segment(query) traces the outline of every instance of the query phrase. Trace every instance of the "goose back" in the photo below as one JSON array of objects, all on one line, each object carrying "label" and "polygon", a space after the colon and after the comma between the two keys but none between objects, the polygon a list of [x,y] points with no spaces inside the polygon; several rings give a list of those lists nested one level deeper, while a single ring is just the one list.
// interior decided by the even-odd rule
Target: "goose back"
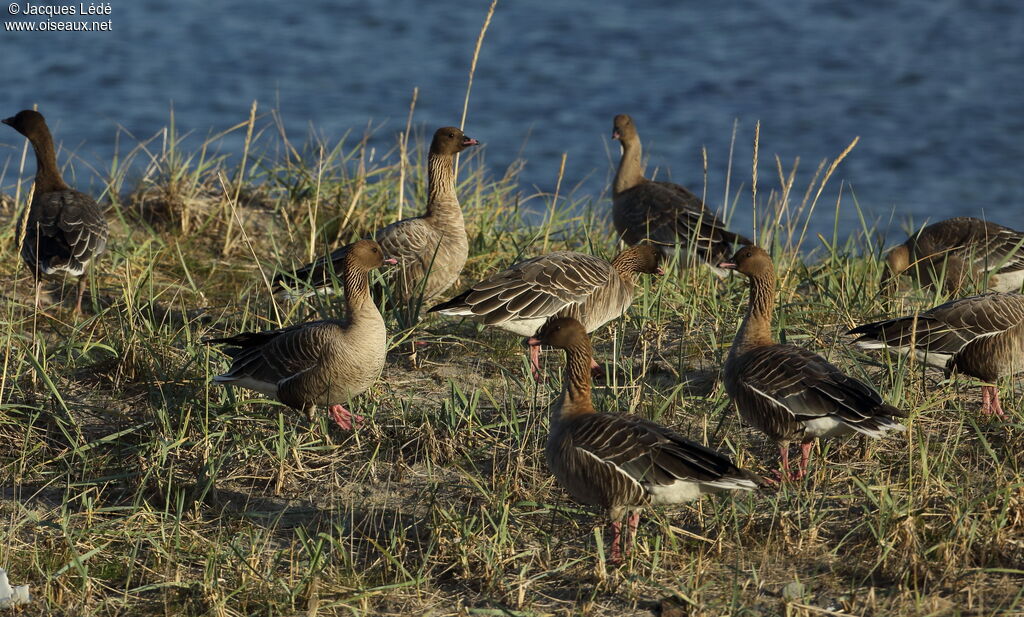
[{"label": "goose back", "polygon": [[827,438],[859,433],[879,438],[887,431],[904,429],[894,418],[907,416],[904,411],[885,403],[877,392],[862,382],[845,374],[836,367],[813,352],[792,345],[774,344],[754,347],[744,352],[730,355],[725,366],[725,384],[727,392],[734,401],[743,420],[779,443],[802,440],[809,437]]},{"label": "goose back", "polygon": [[862,325],[849,331],[847,334],[858,335],[855,344],[866,349],[890,348],[903,353],[914,353],[920,360],[949,372],[956,371],[990,382],[1024,370],[1024,294],[992,292],[971,297],[953,300],[933,308],[917,316],[909,316]]},{"label": "goose back", "polygon": [[1002,292],[1019,291],[1024,283],[1024,233],[992,222],[970,217],[959,217],[942,221],[923,227],[887,255],[886,278],[907,272],[916,277],[923,286],[934,286],[942,282],[947,291],[956,292],[988,273],[988,289]]},{"label": "goose back", "polygon": [[476,317],[489,324],[523,336],[531,336],[549,319],[557,317],[572,317],[580,321],[589,332],[622,315],[632,302],[635,294],[635,282],[631,273],[622,273],[606,261],[594,256],[568,251],[559,251],[520,262],[507,269],[477,283],[451,300],[429,309],[447,315]]}]

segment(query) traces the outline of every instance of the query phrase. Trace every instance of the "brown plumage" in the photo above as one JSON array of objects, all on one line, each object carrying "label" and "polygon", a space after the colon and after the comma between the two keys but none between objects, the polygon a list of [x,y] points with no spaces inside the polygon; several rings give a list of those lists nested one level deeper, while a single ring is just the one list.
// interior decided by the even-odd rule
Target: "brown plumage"
[{"label": "brown plumage", "polygon": [[[468,257],[468,243],[463,216],[456,192],[454,162],[457,154],[470,146],[478,145],[477,140],[468,137],[457,127],[443,127],[435,132],[429,152],[428,163],[428,196],[425,213],[420,216],[401,220],[377,231],[374,238],[389,256],[399,261],[391,281],[395,302],[416,306],[435,299],[455,283]],[[332,271],[340,271],[339,250],[297,270],[293,277],[317,286],[330,284]],[[278,276],[278,283],[286,277]]]},{"label": "brown plumage", "polygon": [[37,283],[37,303],[43,275],[53,275],[62,272],[79,277],[77,295],[76,312],[80,312],[86,283],[85,272],[87,265],[104,251],[108,237],[108,224],[95,200],[89,196],[71,189],[64,181],[57,164],[53,139],[43,116],[34,110],[24,110],[2,121],[29,139],[35,152],[37,165],[33,197],[23,235],[21,254]]},{"label": "brown plumage", "polygon": [[[475,284],[454,298],[428,310],[446,315],[475,317],[485,323],[522,336],[533,336],[546,322],[559,317],[572,317],[580,321],[588,333],[621,316],[632,303],[636,292],[636,274],[660,274],[658,250],[645,243],[625,249],[610,262],[594,256],[570,251],[559,251],[520,262]],[[540,379],[539,346],[530,346],[529,350],[531,367],[535,378]]]},{"label": "brown plumage", "polygon": [[687,502],[709,493],[727,490],[754,490],[764,483],[759,477],[736,467],[727,456],[688,440],[671,430],[644,418],[596,413],[591,400],[591,347],[583,324],[572,318],[559,318],[546,323],[530,345],[548,345],[565,350],[566,360],[562,393],[551,408],[551,425],[545,451],[548,468],[563,487],[579,502],[603,509],[612,521],[614,536],[611,549],[612,561],[621,560],[621,522],[628,516],[629,535],[634,534],[641,510],[646,506]]},{"label": "brown plumage", "polygon": [[667,257],[673,256],[677,243],[686,253],[679,259],[685,266],[691,254],[722,276],[726,272],[714,268],[715,264],[728,257],[735,244],[752,244],[747,238],[727,230],[723,222],[709,210],[698,196],[678,184],[648,180],[643,174],[641,145],[636,126],[631,117],[623,113],[614,117],[612,138],[620,140],[622,155],[613,186],[613,224],[625,243],[632,245],[646,239],[653,241]]},{"label": "brown plumage", "polygon": [[1024,283],[1024,233],[998,224],[971,217],[960,217],[945,220],[923,227],[886,255],[886,264],[881,281],[883,289],[902,274],[908,274],[917,279],[922,286],[934,286],[941,283],[945,292],[954,294],[979,285],[991,290],[1004,292],[1019,291]]},{"label": "brown plumage", "polygon": [[761,247],[750,246],[739,249],[732,261],[719,264],[724,268],[734,269],[750,278],[750,299],[746,315],[730,350],[724,369],[726,389],[744,421],[764,433],[780,446],[781,476],[788,477],[788,444],[793,441],[801,442],[801,457],[797,479],[805,475],[813,441],[817,438],[842,436],[856,433],[878,438],[890,431],[905,429],[895,418],[906,417],[906,412],[888,404],[867,384],[847,375],[818,355],[799,347],[773,342],[771,334],[771,322],[775,299],[775,275],[771,259]]},{"label": "brown plumage", "polygon": [[921,314],[868,324],[850,330],[849,334],[860,335],[855,344],[867,349],[890,348],[905,353],[912,350],[918,358],[930,365],[943,369],[948,374],[956,371],[989,383],[982,385],[982,412],[986,415],[994,413],[1005,419],[1006,415],[1000,404],[998,390],[993,382],[1024,371],[1024,294],[994,292],[976,296],[954,300],[933,308]]},{"label": "brown plumage", "polygon": [[308,322],[281,329],[206,340],[207,343],[228,345],[226,352],[233,360],[228,372],[214,378],[214,382],[254,389],[312,417],[316,405],[328,406],[331,416],[340,427],[347,429],[362,422],[362,417],[351,413],[343,405],[369,388],[379,376],[385,361],[387,337],[383,318],[370,296],[368,275],[370,271],[394,260],[386,258],[380,246],[372,240],[364,240],[343,248],[339,255],[347,309],[346,319]]}]

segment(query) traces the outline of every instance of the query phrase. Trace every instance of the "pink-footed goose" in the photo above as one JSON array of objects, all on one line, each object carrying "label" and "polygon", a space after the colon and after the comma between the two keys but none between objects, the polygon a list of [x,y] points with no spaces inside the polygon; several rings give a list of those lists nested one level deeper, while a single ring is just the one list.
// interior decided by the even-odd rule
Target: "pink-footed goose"
[{"label": "pink-footed goose", "polygon": [[[771,259],[761,247],[749,246],[740,249],[731,261],[720,263],[721,267],[736,270],[750,278],[750,296],[748,309],[728,355],[724,370],[725,386],[742,419],[765,434],[780,446],[781,478],[800,479],[806,474],[814,439],[859,434],[880,438],[890,431],[902,431],[905,427],[896,420],[907,412],[885,403],[875,390],[864,383],[845,374],[819,355],[797,346],[775,343],[771,335],[771,323],[775,300],[775,274]],[[788,454],[789,444],[794,441],[802,443],[798,474],[790,476]]]},{"label": "pink-footed goose", "polygon": [[615,228],[626,243],[632,245],[646,239],[654,242],[667,257],[671,257],[677,244],[687,253],[679,259],[684,266],[691,251],[698,261],[707,265],[720,276],[727,273],[715,268],[718,262],[728,257],[735,244],[751,245],[747,238],[727,230],[723,222],[707,208],[700,198],[684,187],[674,183],[649,181],[643,174],[641,142],[634,121],[625,113],[614,117],[612,138],[620,141],[622,152],[613,187],[613,221]]},{"label": "pink-footed goose", "polygon": [[[444,127],[435,131],[428,155],[428,194],[426,211],[423,215],[401,220],[377,231],[374,238],[389,256],[398,260],[399,265],[392,278],[392,291],[396,302],[411,305],[428,302],[438,297],[456,282],[468,257],[468,244],[463,215],[457,195],[454,164],[456,155],[471,146],[478,145],[478,141],[467,136],[459,128]],[[317,286],[329,285],[332,271],[340,271],[341,251],[335,252],[297,270],[293,277]],[[277,281],[286,279],[279,275]]]},{"label": "pink-footed goose", "polygon": [[905,353],[913,351],[918,358],[929,365],[943,369],[946,373],[959,372],[982,380],[982,414],[994,414],[1006,419],[995,381],[1024,371],[1024,294],[993,292],[951,301],[920,314],[863,325],[850,330],[848,334],[860,335],[855,342],[858,346],[868,349],[889,348]]},{"label": "pink-footed goose", "polygon": [[644,418],[596,413],[591,400],[591,346],[583,325],[573,318],[559,318],[544,324],[530,345],[547,345],[564,350],[566,358],[562,393],[551,407],[550,430],[545,450],[548,467],[560,484],[579,502],[604,509],[612,523],[614,535],[611,548],[611,561],[621,562],[621,528],[623,520],[627,521],[627,544],[635,534],[641,510],[646,506],[681,503],[695,500],[706,494],[728,490],[754,490],[765,484],[761,478],[735,466],[727,456],[686,439],[675,432]]},{"label": "pink-footed goose", "polygon": [[933,286],[941,281],[945,292],[957,293],[987,276],[986,286],[989,290],[1004,292],[1019,292],[1024,284],[1024,233],[998,224],[971,217],[958,217],[937,222],[926,226],[910,236],[905,242],[888,252],[881,282],[884,290],[902,274],[909,274],[917,279],[922,286]]},{"label": "pink-footed goose", "polygon": [[71,189],[64,181],[57,163],[53,139],[43,116],[34,110],[23,110],[14,116],[1,121],[27,137],[33,147],[37,163],[33,198],[23,234],[21,254],[36,280],[36,300],[38,304],[43,275],[53,275],[62,272],[79,277],[77,293],[76,312],[80,312],[86,283],[85,268],[104,251],[108,237],[108,224],[95,200],[89,196]]},{"label": "pink-footed goose", "polygon": [[[570,251],[559,251],[520,262],[475,284],[454,298],[428,310],[446,315],[475,317],[488,324],[525,337],[534,336],[539,328],[550,320],[561,317],[572,317],[580,321],[588,333],[623,315],[632,303],[637,289],[636,275],[641,274],[661,274],[659,251],[645,243],[625,249],[610,262],[594,256]],[[528,346],[531,369],[536,380],[542,380],[539,362],[540,346]]]},{"label": "pink-footed goose", "polygon": [[343,429],[348,430],[362,422],[363,418],[352,413],[344,407],[352,398],[364,392],[378,379],[385,362],[387,339],[384,321],[369,293],[369,271],[396,261],[386,257],[380,246],[372,240],[363,240],[343,248],[343,253],[339,255],[347,309],[346,319],[308,322],[281,329],[206,340],[207,343],[228,345],[226,352],[233,360],[227,373],[214,377],[214,382],[256,390],[306,414],[311,421],[316,405],[327,406],[332,419]]}]

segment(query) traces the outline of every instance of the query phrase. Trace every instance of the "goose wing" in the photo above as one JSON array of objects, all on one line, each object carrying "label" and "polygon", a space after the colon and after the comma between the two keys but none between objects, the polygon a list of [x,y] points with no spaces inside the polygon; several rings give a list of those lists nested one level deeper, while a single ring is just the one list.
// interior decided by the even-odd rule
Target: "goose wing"
[{"label": "goose wing", "polygon": [[451,300],[432,307],[429,311],[452,315],[480,316],[487,325],[494,325],[513,320],[531,320],[552,317],[568,306],[585,302],[595,291],[608,285],[615,273],[611,265],[603,259],[580,253],[565,251],[540,256],[518,263],[507,269],[477,283]]}]

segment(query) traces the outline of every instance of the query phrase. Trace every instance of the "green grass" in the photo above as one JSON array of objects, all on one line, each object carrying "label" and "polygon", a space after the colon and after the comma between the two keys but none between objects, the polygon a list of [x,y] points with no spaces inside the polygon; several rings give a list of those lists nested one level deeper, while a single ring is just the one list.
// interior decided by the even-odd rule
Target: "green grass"
[{"label": "green grass", "polygon": [[[399,149],[372,152],[360,135],[293,141],[274,119],[255,115],[232,129],[246,136],[244,158],[218,155],[223,134],[202,138],[177,134],[174,126],[116,159],[104,173],[112,232],[108,252],[95,267],[86,316],[75,320],[62,304],[35,312],[27,270],[19,263],[17,230],[32,178],[14,156],[0,184],[15,200],[0,227],[2,371],[0,381],[0,475],[2,479],[0,562],[15,584],[30,583],[35,601],[23,614],[100,615],[647,615],[657,608],[689,615],[1009,615],[1024,612],[1024,483],[1020,412],[1007,424],[979,417],[976,386],[965,378],[949,383],[911,360],[855,352],[840,333],[859,321],[930,305],[939,298],[914,291],[887,306],[877,294],[880,249],[871,222],[818,239],[806,233],[809,217],[828,220],[856,204],[847,194],[834,205],[820,201],[835,166],[824,162],[808,187],[794,187],[791,171],[761,172],[757,194],[760,239],[772,246],[780,278],[777,331],[875,384],[886,399],[911,411],[906,434],[870,443],[863,457],[856,441],[823,443],[809,480],[774,492],[717,497],[644,515],[635,552],[621,568],[594,562],[608,552],[594,528],[595,514],[573,503],[548,474],[543,459],[547,406],[560,389],[559,354],[545,353],[549,384],[533,384],[517,337],[470,323],[431,316],[414,327],[397,309],[386,310],[393,346],[382,380],[355,406],[370,422],[356,433],[342,433],[324,416],[311,425],[283,406],[209,384],[226,359],[201,343],[202,337],[340,313],[341,300],[330,296],[299,304],[271,296],[267,282],[276,270],[307,260],[396,219],[402,163]],[[746,286],[739,277],[720,282],[702,268],[651,280],[627,316],[594,334],[598,358],[615,369],[608,386],[595,389],[600,411],[643,414],[733,455],[741,465],[764,472],[775,466],[775,449],[739,423],[717,377],[745,304]],[[462,157],[459,189],[472,245],[463,285],[523,257],[565,247],[612,257],[616,249],[605,215],[607,202],[568,195],[522,195],[514,167],[498,178],[484,173],[483,151]],[[409,145],[405,216],[425,201],[423,139]],[[750,189],[740,187],[728,199],[730,209],[750,207]],[[1004,383],[1007,409],[1020,409],[1021,393]],[[408,357],[409,335],[433,343]],[[805,585],[803,597],[781,594],[795,580]]]}]

